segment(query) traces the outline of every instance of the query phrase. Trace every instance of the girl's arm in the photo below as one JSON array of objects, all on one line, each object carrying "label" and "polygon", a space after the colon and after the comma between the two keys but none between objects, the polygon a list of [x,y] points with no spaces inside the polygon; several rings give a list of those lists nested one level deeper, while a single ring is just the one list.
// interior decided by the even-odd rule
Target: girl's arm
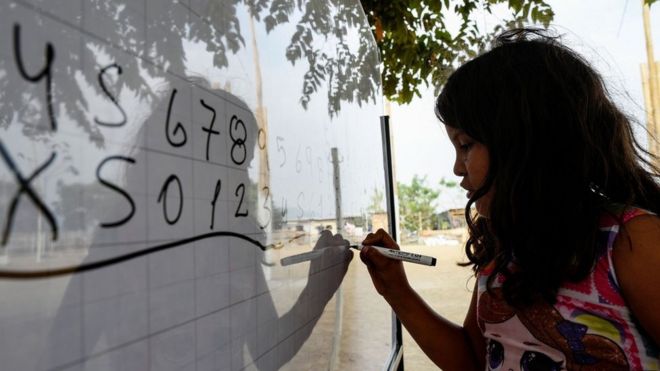
[{"label": "girl's arm", "polygon": [[618,235],[614,243],[613,262],[619,284],[626,302],[645,331],[649,334],[656,344],[660,346],[660,276],[659,272],[660,264],[660,217],[652,215],[642,215],[634,218],[627,222]]},{"label": "girl's arm", "polygon": [[[373,282],[377,290],[391,306],[404,326],[431,360],[445,371],[454,370],[476,370],[483,369],[485,356],[485,343],[477,326],[476,315],[476,286],[473,296],[463,327],[454,324],[435,313],[413,289],[409,284],[406,277],[402,262],[385,257],[376,250],[364,247],[359,255],[367,266]],[[381,229],[375,234],[370,234],[362,244],[366,246],[372,245],[398,249],[396,244],[387,233]]]}]

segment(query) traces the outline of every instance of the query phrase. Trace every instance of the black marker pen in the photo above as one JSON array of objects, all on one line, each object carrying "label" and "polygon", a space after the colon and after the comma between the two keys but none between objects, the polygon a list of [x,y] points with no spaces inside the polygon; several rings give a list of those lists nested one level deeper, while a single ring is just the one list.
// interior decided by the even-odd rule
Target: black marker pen
[{"label": "black marker pen", "polygon": [[[407,252],[399,250],[392,249],[376,246],[368,246],[375,249],[387,257],[392,259],[419,264],[431,266],[436,266],[436,258],[419,254]],[[350,247],[361,251],[364,246],[365,245],[350,245]]]},{"label": "black marker pen", "polygon": [[[382,254],[389,258],[423,265],[434,266],[436,265],[436,258],[419,254],[375,246],[369,246],[378,250]],[[323,249],[319,249],[287,257],[281,259],[281,265],[285,266],[302,262],[312,260],[321,256],[323,252]],[[365,246],[361,245],[343,245],[341,246],[331,246],[325,247],[348,247],[360,250]]]}]

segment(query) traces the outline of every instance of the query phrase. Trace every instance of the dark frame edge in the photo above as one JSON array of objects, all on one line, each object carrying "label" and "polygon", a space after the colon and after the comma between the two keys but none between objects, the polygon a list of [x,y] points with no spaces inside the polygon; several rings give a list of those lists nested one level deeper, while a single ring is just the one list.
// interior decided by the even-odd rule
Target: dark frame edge
[{"label": "dark frame edge", "polygon": [[[395,212],[396,211],[394,185],[394,181],[392,151],[392,146],[390,134],[390,123],[388,115],[382,115],[380,119],[382,139],[386,197],[387,203],[386,205],[388,217],[388,223],[390,230],[390,234],[395,241],[398,241],[398,235]],[[400,322],[393,311],[392,313],[392,350],[385,369],[389,371],[404,371],[402,332],[402,327]]]}]

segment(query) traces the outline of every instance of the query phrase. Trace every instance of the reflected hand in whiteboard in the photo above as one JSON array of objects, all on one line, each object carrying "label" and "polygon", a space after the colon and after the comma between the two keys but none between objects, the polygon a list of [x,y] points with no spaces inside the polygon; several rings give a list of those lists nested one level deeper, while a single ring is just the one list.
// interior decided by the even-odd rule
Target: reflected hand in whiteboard
[{"label": "reflected hand in whiteboard", "polygon": [[309,288],[321,288],[320,293],[325,301],[329,300],[334,294],[341,284],[353,257],[353,252],[348,248],[349,242],[343,238],[340,234],[333,235],[330,231],[325,230],[320,233],[321,234],[312,251],[322,251],[322,255],[318,258],[311,260],[309,272],[309,277],[306,289]]}]

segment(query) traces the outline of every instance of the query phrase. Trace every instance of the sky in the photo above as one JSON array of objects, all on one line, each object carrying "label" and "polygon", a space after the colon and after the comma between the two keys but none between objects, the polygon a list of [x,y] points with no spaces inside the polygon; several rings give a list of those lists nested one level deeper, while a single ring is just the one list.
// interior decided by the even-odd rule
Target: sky
[{"label": "sky", "polygon": [[[589,60],[602,75],[619,107],[642,123],[646,122],[640,72],[640,63],[645,63],[647,59],[643,30],[641,1],[601,0],[570,1],[566,0],[548,0],[556,15],[550,27],[562,36],[565,43]],[[460,181],[452,172],[453,160],[453,149],[443,129],[433,113],[434,95],[433,88],[429,87],[422,92],[422,96],[414,100],[408,105],[391,104],[391,114],[397,178],[400,182],[409,183],[414,175],[427,176],[426,184],[435,187],[441,179]],[[438,210],[464,206],[466,199],[463,191],[443,191],[436,206]],[[660,59],[660,3],[651,7],[651,21],[656,60]],[[494,16],[479,13],[475,18],[481,28],[487,29],[493,26],[504,13],[504,9],[497,9]],[[646,136],[637,131],[640,142],[646,144]]]}]

